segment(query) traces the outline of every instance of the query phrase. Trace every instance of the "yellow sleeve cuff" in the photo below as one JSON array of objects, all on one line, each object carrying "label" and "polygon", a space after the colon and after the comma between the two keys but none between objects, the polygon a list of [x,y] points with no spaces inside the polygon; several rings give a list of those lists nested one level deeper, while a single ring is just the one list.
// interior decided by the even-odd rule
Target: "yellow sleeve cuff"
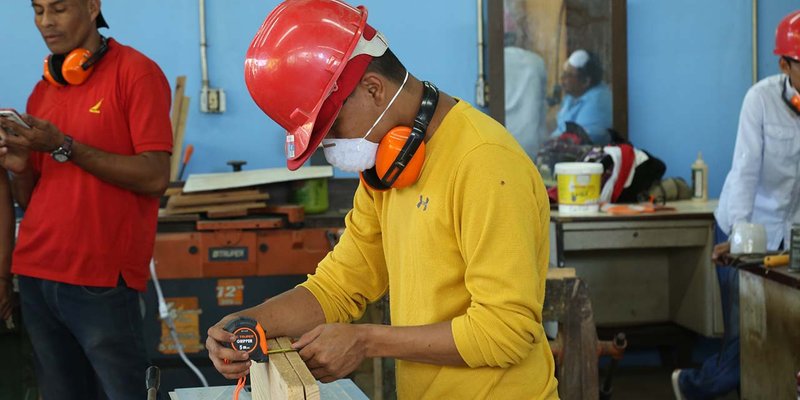
[{"label": "yellow sleeve cuff", "polygon": [[452,334],[458,351],[462,358],[469,367],[473,368],[482,366],[484,363],[482,362],[483,358],[478,351],[479,345],[473,336],[468,334],[470,330],[467,326],[468,323],[466,314],[461,316],[454,318],[451,323]]},{"label": "yellow sleeve cuff", "polygon": [[326,323],[331,323],[342,322],[337,320],[337,313],[332,304],[329,300],[326,292],[313,277],[312,275],[309,275],[307,281],[301,284],[297,285],[297,287],[302,287],[308,290],[316,298],[324,312]]}]

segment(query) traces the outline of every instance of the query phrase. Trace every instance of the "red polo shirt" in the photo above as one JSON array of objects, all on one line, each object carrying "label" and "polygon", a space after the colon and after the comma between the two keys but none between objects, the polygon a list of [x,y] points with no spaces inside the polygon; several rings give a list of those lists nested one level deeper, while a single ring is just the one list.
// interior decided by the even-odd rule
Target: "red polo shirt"
[{"label": "red polo shirt", "polygon": [[[31,154],[33,167],[41,174],[21,223],[11,271],[17,274],[79,285],[116,287],[120,273],[129,286],[142,292],[145,288],[156,232],[158,199],[132,192],[101,180],[70,162],[58,163],[46,153]],[[28,100],[27,112],[33,116],[48,120],[76,141],[110,153],[129,155],[155,151],[172,152],[172,138],[170,116],[170,87],[163,73],[155,63],[139,52],[110,39],[108,53],[97,63],[91,76],[83,85],[58,88],[44,81],[37,84]]]}]

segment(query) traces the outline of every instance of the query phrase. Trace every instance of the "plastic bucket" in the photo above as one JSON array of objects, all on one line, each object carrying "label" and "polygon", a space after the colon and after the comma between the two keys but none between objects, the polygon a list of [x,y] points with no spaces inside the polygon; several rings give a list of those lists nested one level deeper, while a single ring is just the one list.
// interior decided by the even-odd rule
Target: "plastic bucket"
[{"label": "plastic bucket", "polygon": [[601,176],[603,172],[603,166],[599,163],[569,162],[565,163],[556,163],[555,168],[555,174],[557,178],[559,212],[564,215],[578,215],[595,213],[599,211],[599,205],[601,181]]}]

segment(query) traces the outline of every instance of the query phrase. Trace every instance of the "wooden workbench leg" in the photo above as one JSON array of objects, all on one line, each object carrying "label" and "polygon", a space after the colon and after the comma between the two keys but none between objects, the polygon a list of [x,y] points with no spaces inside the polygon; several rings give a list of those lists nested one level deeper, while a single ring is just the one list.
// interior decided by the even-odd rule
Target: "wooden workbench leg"
[{"label": "wooden workbench leg", "polygon": [[559,393],[561,398],[567,400],[579,399],[584,400],[599,398],[598,363],[596,327],[594,323],[592,309],[586,284],[581,279],[575,279],[572,283],[571,291],[564,321],[563,334],[564,338],[563,363],[559,371]]}]

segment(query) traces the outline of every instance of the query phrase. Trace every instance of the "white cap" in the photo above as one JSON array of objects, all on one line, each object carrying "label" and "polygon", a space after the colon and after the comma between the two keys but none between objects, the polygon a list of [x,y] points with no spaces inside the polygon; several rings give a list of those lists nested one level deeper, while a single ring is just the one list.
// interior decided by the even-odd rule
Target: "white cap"
[{"label": "white cap", "polygon": [[568,60],[568,64],[576,68],[581,68],[585,66],[589,60],[589,53],[582,49],[574,51],[569,57]]}]

